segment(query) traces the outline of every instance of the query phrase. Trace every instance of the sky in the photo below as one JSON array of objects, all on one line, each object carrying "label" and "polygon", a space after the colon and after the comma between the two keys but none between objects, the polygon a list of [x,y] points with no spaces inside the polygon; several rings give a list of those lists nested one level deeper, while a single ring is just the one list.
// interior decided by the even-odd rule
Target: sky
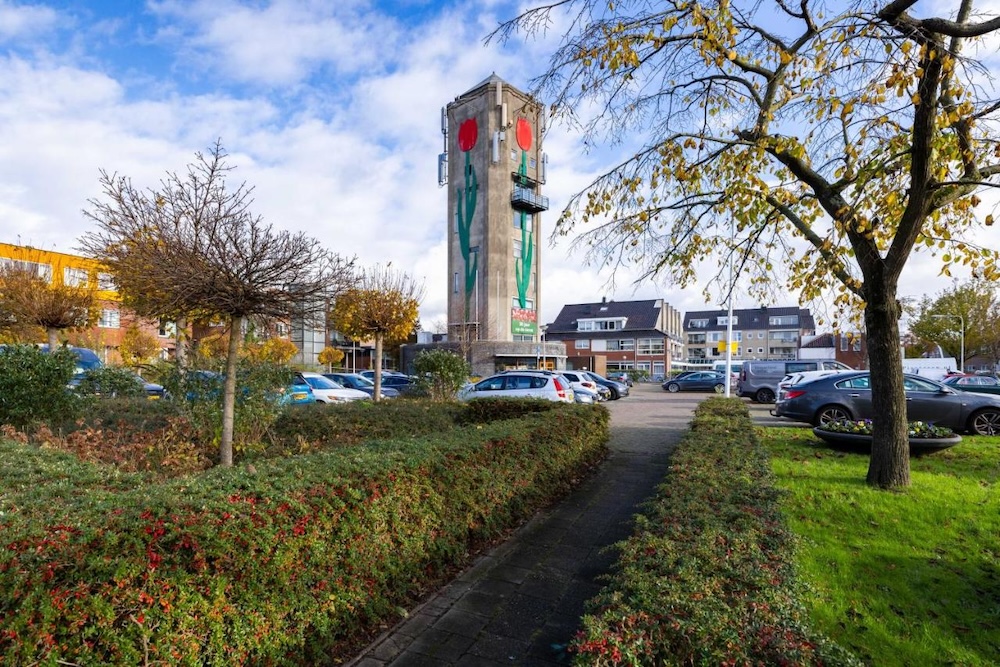
[{"label": "sky", "polygon": [[[425,284],[420,324],[435,332],[445,321],[447,290],[446,191],[437,184],[437,156],[443,151],[440,108],[494,73],[523,91],[545,67],[556,37],[484,43],[499,21],[516,16],[518,5],[502,0],[439,1],[435,0],[142,0],[38,1],[0,0],[0,241],[74,254],[81,234],[94,229],[83,213],[100,194],[100,170],[129,177],[137,187],[156,187],[167,172],[179,172],[220,139],[236,169],[229,180],[254,187],[253,210],[276,228],[309,234],[327,248],[367,266],[388,263]],[[614,274],[587,265],[569,238],[548,239],[559,212],[576,191],[613,163],[609,151],[587,150],[570,128],[550,126],[543,147],[550,160],[545,192],[551,207],[543,216],[541,323],[552,322],[565,303],[661,298],[683,312],[718,308],[722,297],[706,304],[701,285],[680,289],[662,282],[640,281],[627,267]],[[917,296],[949,287],[928,261],[914,261],[901,283],[900,294]],[[736,289],[735,308],[760,305]],[[795,295],[786,295],[768,306],[795,305]]]}]

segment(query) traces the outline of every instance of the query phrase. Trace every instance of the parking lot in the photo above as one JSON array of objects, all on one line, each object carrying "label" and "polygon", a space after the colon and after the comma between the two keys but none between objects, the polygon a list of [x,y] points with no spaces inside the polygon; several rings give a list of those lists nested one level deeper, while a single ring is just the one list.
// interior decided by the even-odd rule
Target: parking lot
[{"label": "parking lot", "polygon": [[[641,403],[644,409],[654,404],[661,404],[679,407],[689,406],[715,394],[708,392],[697,392],[669,393],[663,389],[659,383],[635,383],[631,390],[631,395],[619,402],[623,404],[633,401],[632,408],[640,407],[634,403]],[[756,403],[745,398],[741,399],[748,408],[755,424],[770,427],[807,427],[807,424],[774,417],[769,413],[774,404],[764,404]],[[606,404],[611,406],[614,402]]]}]

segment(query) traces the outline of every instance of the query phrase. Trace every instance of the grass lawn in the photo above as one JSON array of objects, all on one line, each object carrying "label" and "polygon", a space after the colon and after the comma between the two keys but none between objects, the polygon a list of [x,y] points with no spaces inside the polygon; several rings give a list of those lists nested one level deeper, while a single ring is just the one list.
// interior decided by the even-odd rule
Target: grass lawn
[{"label": "grass lawn", "polygon": [[1000,665],[1000,437],[968,437],[958,447],[911,459],[911,487],[901,492],[874,491],[865,484],[869,456],[829,449],[807,429],[764,428],[759,435],[770,452],[778,486],[789,492],[781,503],[792,530],[801,539],[795,561],[808,590],[804,598],[815,628],[872,665]]}]

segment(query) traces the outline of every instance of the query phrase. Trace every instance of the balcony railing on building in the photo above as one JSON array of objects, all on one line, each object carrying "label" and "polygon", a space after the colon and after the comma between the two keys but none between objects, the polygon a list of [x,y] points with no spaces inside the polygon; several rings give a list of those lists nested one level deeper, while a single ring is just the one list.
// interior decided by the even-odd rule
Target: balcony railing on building
[{"label": "balcony railing on building", "polygon": [[530,177],[515,172],[512,174],[513,180],[513,186],[511,200],[512,206],[517,209],[535,213],[548,210],[549,206],[549,198],[537,193],[538,182]]}]

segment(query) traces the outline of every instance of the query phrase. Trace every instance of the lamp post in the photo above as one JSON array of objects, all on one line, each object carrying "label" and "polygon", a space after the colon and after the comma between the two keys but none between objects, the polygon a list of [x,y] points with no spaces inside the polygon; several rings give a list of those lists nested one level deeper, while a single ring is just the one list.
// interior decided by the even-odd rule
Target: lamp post
[{"label": "lamp post", "polygon": [[961,314],[955,315],[935,314],[930,317],[937,319],[957,318],[960,322],[960,366],[959,371],[964,374],[965,356],[964,338],[965,336],[965,323],[964,318]]}]

